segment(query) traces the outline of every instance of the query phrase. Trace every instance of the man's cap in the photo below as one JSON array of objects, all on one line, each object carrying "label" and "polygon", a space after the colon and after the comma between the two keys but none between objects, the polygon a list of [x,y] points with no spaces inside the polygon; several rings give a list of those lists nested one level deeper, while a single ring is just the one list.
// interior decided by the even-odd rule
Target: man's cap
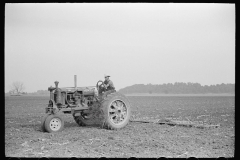
[{"label": "man's cap", "polygon": [[110,75],[108,74],[104,74],[104,77],[110,77]]}]

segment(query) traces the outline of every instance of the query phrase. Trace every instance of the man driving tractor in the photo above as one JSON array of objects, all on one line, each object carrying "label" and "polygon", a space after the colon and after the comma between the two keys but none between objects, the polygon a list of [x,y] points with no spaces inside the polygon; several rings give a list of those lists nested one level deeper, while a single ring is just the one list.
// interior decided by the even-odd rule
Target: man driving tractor
[{"label": "man driving tractor", "polygon": [[108,94],[115,92],[116,92],[113,82],[109,79],[110,75],[106,74],[104,76],[105,80],[102,85],[101,91],[102,95],[102,97],[104,97]]},{"label": "man driving tractor", "polygon": [[109,79],[110,75],[106,74],[104,75],[105,81],[104,82],[104,86],[106,89],[106,91],[115,90],[115,88],[112,81]]}]

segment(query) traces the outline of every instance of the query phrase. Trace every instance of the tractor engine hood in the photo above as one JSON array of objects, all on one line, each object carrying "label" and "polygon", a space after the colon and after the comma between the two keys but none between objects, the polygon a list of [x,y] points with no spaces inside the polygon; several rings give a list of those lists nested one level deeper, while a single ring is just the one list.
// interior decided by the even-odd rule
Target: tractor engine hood
[{"label": "tractor engine hood", "polygon": [[75,87],[77,88],[73,87],[64,87],[60,88],[62,92],[63,91],[69,92],[82,91],[87,92],[96,90],[96,86],[89,86],[87,87]]},{"label": "tractor engine hood", "polygon": [[51,93],[52,92],[55,90],[55,93],[58,89],[61,92],[74,92],[79,91],[81,92],[82,90],[82,93],[97,93],[97,87],[95,86],[79,87],[77,87],[77,77],[75,74],[74,79],[74,86],[76,87],[58,87],[59,82],[57,81],[53,82],[55,83],[55,87],[48,87],[48,89]]}]

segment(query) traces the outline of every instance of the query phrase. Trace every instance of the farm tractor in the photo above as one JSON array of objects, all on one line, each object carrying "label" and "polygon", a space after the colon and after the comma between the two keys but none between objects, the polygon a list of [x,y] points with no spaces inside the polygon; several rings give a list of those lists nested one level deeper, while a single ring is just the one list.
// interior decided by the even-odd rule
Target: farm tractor
[{"label": "farm tractor", "polygon": [[124,127],[128,124],[130,117],[131,111],[130,104],[127,98],[122,94],[114,90],[109,93],[104,91],[103,81],[99,80],[95,86],[83,87],[77,87],[77,77],[75,74],[74,79],[74,87],[67,87],[59,88],[58,85],[59,81],[55,81],[55,87],[49,87],[48,89],[50,92],[50,99],[48,105],[45,109],[46,115],[42,119],[41,123],[41,127],[42,131],[47,132],[57,132],[62,131],[64,127],[64,123],[63,114],[72,114],[75,121],[79,126],[98,126],[102,128],[111,129],[119,129]]}]

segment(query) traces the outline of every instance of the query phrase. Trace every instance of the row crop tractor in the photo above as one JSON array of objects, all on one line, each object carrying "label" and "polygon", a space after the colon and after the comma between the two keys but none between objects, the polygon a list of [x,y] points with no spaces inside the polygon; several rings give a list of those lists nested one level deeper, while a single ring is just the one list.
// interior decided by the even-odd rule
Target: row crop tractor
[{"label": "row crop tractor", "polygon": [[64,120],[62,114],[71,114],[76,122],[80,126],[98,126],[103,128],[112,129],[119,129],[125,127],[128,123],[130,118],[131,112],[130,104],[128,100],[124,95],[120,93],[115,91],[115,90],[107,94],[107,92],[104,93],[104,86],[101,80],[97,82],[96,86],[82,87],[77,87],[77,77],[75,74],[74,79],[74,87],[67,87],[59,88],[58,85],[59,82],[55,81],[55,87],[49,87],[48,89],[50,92],[50,99],[48,105],[45,109],[46,114],[42,119],[41,123],[41,127],[42,131],[47,132],[58,132],[63,130],[64,126]]}]

